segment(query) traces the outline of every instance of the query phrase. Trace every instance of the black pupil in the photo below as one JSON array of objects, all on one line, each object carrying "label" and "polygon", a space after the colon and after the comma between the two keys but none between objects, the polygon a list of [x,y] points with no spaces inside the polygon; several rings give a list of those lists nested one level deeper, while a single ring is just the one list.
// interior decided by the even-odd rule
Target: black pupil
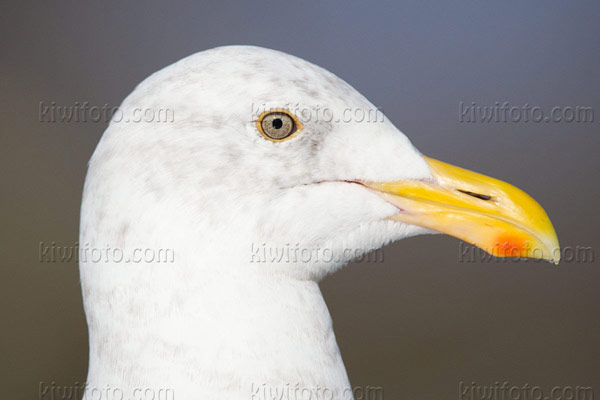
[{"label": "black pupil", "polygon": [[277,118],[273,120],[272,123],[273,128],[278,129],[280,129],[283,125],[283,121],[279,118]]}]

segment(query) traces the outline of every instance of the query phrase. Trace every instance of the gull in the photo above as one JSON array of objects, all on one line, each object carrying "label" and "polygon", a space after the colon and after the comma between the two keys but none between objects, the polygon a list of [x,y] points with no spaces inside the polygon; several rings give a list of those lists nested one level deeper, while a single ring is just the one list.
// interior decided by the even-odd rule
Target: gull
[{"label": "gull", "polygon": [[[319,280],[343,267],[347,249],[374,250],[405,237],[434,232],[449,234],[499,256],[541,258],[558,263],[560,251],[554,228],[542,207],[524,192],[504,182],[424,156],[370,101],[337,76],[307,61],[281,52],[252,46],[227,46],[199,52],[158,71],[139,84],[119,107],[120,117],[110,122],[89,162],[81,207],[80,244],[101,250],[102,257],[80,260],[81,284],[90,342],[86,398],[98,398],[99,393],[130,396],[145,392],[182,399],[241,399],[293,398],[351,399],[351,388],[333,330],[331,318],[319,288]],[[308,250],[313,257],[270,257],[271,250],[286,248]],[[171,258],[160,257],[167,250]]]}]

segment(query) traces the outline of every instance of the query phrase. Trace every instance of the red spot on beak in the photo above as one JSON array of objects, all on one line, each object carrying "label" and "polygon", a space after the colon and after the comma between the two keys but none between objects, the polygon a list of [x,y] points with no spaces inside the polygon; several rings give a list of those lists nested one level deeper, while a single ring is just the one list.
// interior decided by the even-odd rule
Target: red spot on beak
[{"label": "red spot on beak", "polygon": [[515,257],[526,256],[528,251],[524,238],[517,236],[513,234],[507,234],[498,236],[494,249],[497,256],[506,257]]}]

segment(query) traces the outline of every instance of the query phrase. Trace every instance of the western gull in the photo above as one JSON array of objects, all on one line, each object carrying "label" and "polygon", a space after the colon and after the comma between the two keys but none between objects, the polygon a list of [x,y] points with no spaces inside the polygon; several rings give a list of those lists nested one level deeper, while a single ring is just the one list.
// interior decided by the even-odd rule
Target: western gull
[{"label": "western gull", "polygon": [[[97,398],[97,393],[135,395],[135,391],[170,393],[180,399],[261,399],[279,393],[286,398],[352,399],[351,389],[332,327],[332,321],[318,285],[319,280],[343,266],[347,249],[373,250],[401,238],[435,231],[455,236],[498,256],[538,257],[557,263],[560,252],[556,234],[544,210],[529,195],[506,183],[423,156],[388,119],[372,115],[376,107],[346,82],[322,68],[282,52],[251,46],[227,46],[196,53],[155,73],[139,84],[120,106],[120,118],[109,123],[90,161],[82,199],[80,243],[102,251],[103,257],[80,260],[81,283],[90,341],[87,398]],[[322,251],[325,256],[270,259],[267,249],[287,247]],[[172,251],[170,260],[159,256],[164,249]]]}]

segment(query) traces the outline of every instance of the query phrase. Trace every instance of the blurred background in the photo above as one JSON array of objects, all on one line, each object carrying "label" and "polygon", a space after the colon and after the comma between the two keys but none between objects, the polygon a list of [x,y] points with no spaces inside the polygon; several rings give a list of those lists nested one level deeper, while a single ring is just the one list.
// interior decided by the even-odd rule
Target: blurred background
[{"label": "blurred background", "polygon": [[[0,5],[1,103],[1,258],[0,281],[2,397],[8,399],[37,399],[40,382],[66,387],[85,380],[87,369],[87,330],[82,305],[76,262],[40,262],[40,243],[72,246],[78,239],[79,209],[87,162],[108,123],[47,121],[39,106],[81,104],[117,106],[147,75],[192,53],[225,44],[252,44],[281,50],[309,60],[345,79],[385,112],[424,154],[508,181],[524,189],[547,209],[566,253],[560,266],[539,262],[488,260],[456,239],[439,235],[408,239],[384,248],[384,263],[355,263],[323,281],[322,288],[334,320],[337,337],[353,387],[381,387],[385,399],[460,399],[459,385],[491,386],[507,382],[512,386],[541,386],[548,396],[553,387],[591,387],[600,398],[600,216],[598,209],[600,127],[600,4],[596,1],[557,1],[449,2],[412,1],[276,2],[253,1],[191,2],[4,2]],[[570,120],[569,110],[562,121],[469,122],[463,107],[477,105],[537,106],[548,115],[553,107],[589,107],[595,120]]]}]

